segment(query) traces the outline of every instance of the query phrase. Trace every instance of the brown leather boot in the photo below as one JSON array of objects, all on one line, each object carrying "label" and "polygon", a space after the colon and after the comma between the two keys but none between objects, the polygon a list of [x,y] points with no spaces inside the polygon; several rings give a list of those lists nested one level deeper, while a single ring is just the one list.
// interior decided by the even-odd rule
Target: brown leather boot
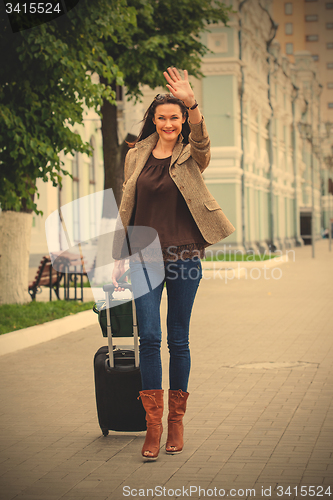
[{"label": "brown leather boot", "polygon": [[185,413],[186,409],[186,405],[189,394],[190,393],[184,392],[181,389],[177,391],[169,390],[169,404],[168,427],[168,435],[166,445],[166,453],[170,454],[174,454],[181,453],[183,449],[183,434],[184,430],[183,425],[183,417]]},{"label": "brown leather boot", "polygon": [[142,450],[142,456],[146,459],[151,461],[157,459],[159,453],[161,436],[163,431],[162,421],[163,409],[164,409],[163,398],[164,390],[146,390],[144,391],[140,391],[140,395],[142,403],[146,412],[147,430],[145,441]]}]

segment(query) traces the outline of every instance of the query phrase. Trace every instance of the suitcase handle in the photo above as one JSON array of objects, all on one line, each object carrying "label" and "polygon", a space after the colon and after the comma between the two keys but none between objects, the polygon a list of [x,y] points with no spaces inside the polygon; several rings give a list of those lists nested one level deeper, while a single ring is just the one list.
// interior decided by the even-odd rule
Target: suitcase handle
[{"label": "suitcase handle", "polygon": [[[109,285],[103,285],[103,291],[106,292],[113,293],[116,287],[112,284],[107,284]],[[132,290],[132,285],[126,282],[122,282],[118,281],[119,288],[120,287],[126,289]]]},{"label": "suitcase handle", "polygon": [[[118,284],[123,288],[131,289],[129,284],[128,283],[124,281],[126,277],[130,274],[130,268],[123,273],[118,280]],[[115,287],[113,284],[108,284],[103,286],[103,291],[106,292],[112,293],[114,291]]]},{"label": "suitcase handle", "polygon": [[[108,357],[106,357],[105,362],[105,369],[108,373],[109,372],[115,369],[119,371],[132,371],[133,369],[132,365],[130,364],[127,366],[113,366],[112,368],[109,361],[110,355],[108,359]],[[121,358],[122,360],[126,360],[133,361],[133,352],[131,351],[115,349],[115,347],[114,346],[113,355],[114,355],[120,352],[121,354]],[[138,368],[137,365],[136,368]]]},{"label": "suitcase handle", "polygon": [[[112,294],[115,288],[114,284],[103,285],[103,290],[106,295],[106,306],[107,328],[108,341],[109,353],[109,364],[112,369],[114,367],[114,363],[112,335],[111,325],[110,302],[110,294]],[[132,303],[133,325],[134,348],[135,358],[135,368],[139,367],[139,353],[138,332],[136,311],[134,298],[132,295]],[[132,291],[132,285],[125,282],[121,283],[121,287],[128,289]],[[130,273],[130,268],[120,277],[123,278]]]}]

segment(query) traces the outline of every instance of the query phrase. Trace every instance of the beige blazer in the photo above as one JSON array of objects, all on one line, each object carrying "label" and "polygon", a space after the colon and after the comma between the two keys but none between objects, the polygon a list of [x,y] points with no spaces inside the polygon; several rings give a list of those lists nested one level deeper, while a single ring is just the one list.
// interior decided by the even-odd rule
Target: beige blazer
[{"label": "beige blazer", "polygon": [[[208,245],[213,244],[225,238],[235,231],[234,227],[224,214],[221,208],[209,191],[204,181],[202,174],[209,164],[210,158],[210,142],[204,120],[197,124],[190,124],[191,132],[189,136],[189,144],[183,145],[181,136],[173,149],[169,171],[172,179],[183,196],[192,215],[199,229]],[[126,230],[130,222],[135,204],[136,190],[136,182],[159,138],[156,132],[145,139],[137,143],[134,148],[130,149],[126,155],[124,176],[123,195],[119,211],[121,222],[118,218],[117,229],[122,227]],[[121,258],[121,252],[125,238],[125,233],[120,231],[114,239],[113,256],[116,260]]]}]

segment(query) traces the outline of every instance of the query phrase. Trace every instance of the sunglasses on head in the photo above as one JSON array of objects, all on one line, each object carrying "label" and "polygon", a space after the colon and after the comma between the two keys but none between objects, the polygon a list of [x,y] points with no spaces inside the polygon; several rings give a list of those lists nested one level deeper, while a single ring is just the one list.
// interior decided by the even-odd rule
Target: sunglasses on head
[{"label": "sunglasses on head", "polygon": [[161,100],[165,98],[174,98],[174,96],[173,95],[169,93],[170,94],[157,94],[154,98],[154,100]]},{"label": "sunglasses on head", "polygon": [[162,99],[166,98],[175,99],[184,106],[185,106],[183,102],[179,99],[174,96],[173,94],[169,93],[167,94],[158,94],[154,97],[154,101],[164,100]]}]

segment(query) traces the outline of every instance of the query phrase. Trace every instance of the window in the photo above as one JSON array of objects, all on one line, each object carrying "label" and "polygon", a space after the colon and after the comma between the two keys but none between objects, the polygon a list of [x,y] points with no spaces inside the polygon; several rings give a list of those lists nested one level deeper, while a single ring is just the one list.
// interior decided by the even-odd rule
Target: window
[{"label": "window", "polygon": [[333,69],[333,62],[329,62],[328,64],[327,62],[327,69]]},{"label": "window", "polygon": [[333,43],[331,42],[329,43],[327,43],[326,46],[327,49],[333,49]]},{"label": "window", "polygon": [[329,181],[328,184],[329,184],[328,188],[328,192],[332,194],[333,194],[333,182],[331,178],[329,178],[328,181]]},{"label": "window", "polygon": [[326,9],[333,9],[333,2],[327,2],[326,5]]},{"label": "window", "polygon": [[91,185],[95,185],[95,151],[94,140],[93,136],[90,140],[90,145],[92,149],[92,156],[90,157],[89,170],[89,184]]},{"label": "window", "polygon": [[333,23],[326,23],[326,29],[333,29]]},{"label": "window", "polygon": [[288,2],[289,3],[285,3],[285,15],[292,15],[293,11],[293,7],[292,3]]},{"label": "window", "polygon": [[[96,154],[95,141],[94,137],[91,136],[90,143],[92,150],[92,156],[90,157],[89,168],[89,194],[95,193],[96,185],[96,174],[95,170],[96,162]],[[94,238],[97,234],[96,227],[96,204],[93,197],[89,197],[89,234],[90,238]]]},{"label": "window", "polygon": [[306,35],[306,40],[307,42],[311,42],[318,41],[319,38],[318,35],[308,35],[307,37]]},{"label": "window", "polygon": [[116,100],[118,101],[122,101],[123,99],[123,87],[118,85],[117,84],[115,89],[116,93]]},{"label": "window", "polygon": [[285,26],[285,34],[288,35],[292,35],[293,33],[293,23],[286,23]]},{"label": "window", "polygon": [[73,222],[74,240],[79,242],[80,238],[80,221],[79,206],[79,202],[75,201],[79,199],[80,195],[79,184],[79,156],[77,152],[76,152],[72,161],[72,173],[73,177],[72,186],[72,198],[74,202],[72,203],[73,207]]},{"label": "window", "polygon": [[[80,181],[79,180],[79,157],[77,152],[76,152],[72,161],[72,170],[73,180],[76,182]],[[79,196],[72,197],[75,199]]]},{"label": "window", "polygon": [[286,54],[291,55],[289,54],[293,54],[293,43],[286,43]]},{"label": "window", "polygon": [[327,85],[328,90],[329,89],[333,89],[333,82],[328,82]]},{"label": "window", "polygon": [[329,102],[328,104],[328,108],[331,109],[333,109],[333,102]]},{"label": "window", "polygon": [[305,21],[308,22],[313,22],[318,21],[318,15],[306,15],[305,17]]},{"label": "window", "polygon": [[318,61],[319,59],[319,55],[315,54],[314,55],[313,53],[312,58],[314,61]]}]

